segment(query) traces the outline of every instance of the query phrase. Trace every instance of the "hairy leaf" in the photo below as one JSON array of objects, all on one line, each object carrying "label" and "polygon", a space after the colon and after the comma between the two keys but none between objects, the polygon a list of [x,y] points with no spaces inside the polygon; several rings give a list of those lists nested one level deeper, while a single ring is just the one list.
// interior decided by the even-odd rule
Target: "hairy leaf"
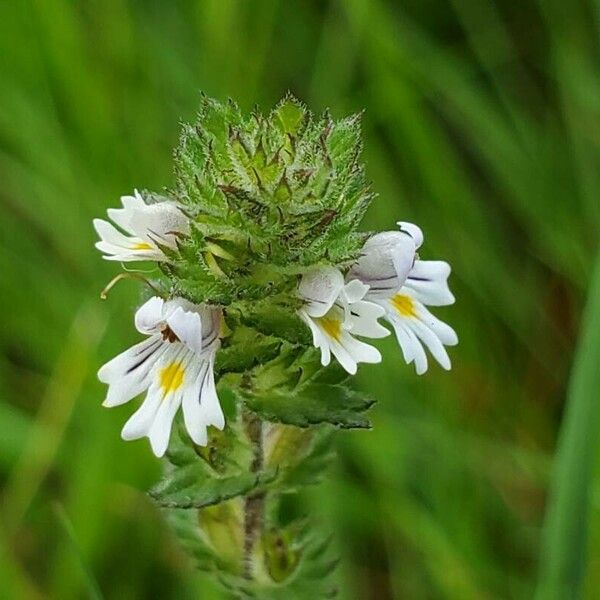
[{"label": "hairy leaf", "polygon": [[259,392],[253,393],[241,392],[246,405],[266,420],[302,427],[324,423],[328,423],[341,428],[370,428],[370,421],[362,414],[373,405],[374,401],[360,392],[355,391],[343,385],[330,385],[318,383],[314,383],[304,386],[298,393],[289,393],[275,389],[263,393]]}]

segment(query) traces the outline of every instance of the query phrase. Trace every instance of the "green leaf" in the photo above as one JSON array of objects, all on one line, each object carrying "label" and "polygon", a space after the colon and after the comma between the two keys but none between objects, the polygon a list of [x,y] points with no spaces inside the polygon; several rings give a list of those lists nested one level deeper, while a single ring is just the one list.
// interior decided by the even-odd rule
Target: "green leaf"
[{"label": "green leaf", "polygon": [[266,301],[258,301],[242,318],[246,323],[262,333],[268,335],[273,335],[293,343],[306,345],[310,345],[310,331],[293,310],[275,305]]},{"label": "green leaf", "polygon": [[277,469],[278,475],[273,487],[288,492],[300,489],[305,486],[320,483],[325,474],[327,467],[333,458],[332,441],[333,428],[329,426],[302,428],[280,424],[276,426],[283,429],[282,433],[265,460],[268,467]]},{"label": "green leaf", "polygon": [[240,373],[251,369],[257,365],[265,363],[272,360],[279,355],[281,341],[274,337],[260,333],[253,329],[239,325],[234,327],[234,332],[230,337],[225,339],[223,346],[217,355],[215,369],[217,373],[235,372]]},{"label": "green leaf", "polygon": [[263,600],[287,600],[291,598],[312,598],[316,599],[331,598],[337,596],[337,587],[333,577],[339,559],[331,557],[330,543],[331,539],[314,530],[314,523],[295,522],[284,528],[267,532],[262,541],[263,559],[267,576],[256,582],[245,582],[237,578],[229,578],[228,582],[232,590],[236,590],[247,597]]},{"label": "green leaf", "polygon": [[242,473],[229,477],[217,477],[207,472],[201,463],[176,468],[149,492],[152,497],[160,506],[168,508],[201,508],[214,505],[236,497],[246,495],[259,487],[267,484],[275,479],[277,472],[258,473]]},{"label": "green leaf", "polygon": [[176,430],[168,451],[165,473],[161,481],[150,490],[149,494],[160,506],[170,508],[197,509],[217,504],[248,493],[273,481],[277,475],[276,468],[258,473],[251,472],[250,467],[253,457],[246,434],[238,418],[232,415],[223,431],[211,430],[207,446],[203,447],[197,446],[189,439],[179,415]]},{"label": "green leaf", "polygon": [[362,393],[350,389],[342,385],[330,385],[318,383],[314,383],[304,386],[298,393],[289,393],[284,390],[273,389],[267,392],[240,392],[247,406],[265,420],[303,427],[324,423],[328,423],[340,428],[370,428],[371,424],[364,414],[375,402]]},{"label": "green leaf", "polygon": [[213,572],[217,576],[222,571],[241,573],[242,549],[243,542],[239,541],[243,534],[243,527],[233,505],[236,501],[232,500],[216,506],[204,508],[200,511],[180,509],[170,509],[165,511],[167,521],[179,541],[185,549],[195,560],[198,568],[204,571]]}]

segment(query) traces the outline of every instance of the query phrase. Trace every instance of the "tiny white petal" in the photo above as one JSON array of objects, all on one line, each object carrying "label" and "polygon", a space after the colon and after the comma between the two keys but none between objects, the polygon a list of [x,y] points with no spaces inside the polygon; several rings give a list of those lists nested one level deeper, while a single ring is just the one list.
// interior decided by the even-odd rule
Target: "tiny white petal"
[{"label": "tiny white petal", "polygon": [[101,382],[110,384],[122,378],[129,372],[142,360],[148,357],[151,353],[156,351],[160,345],[160,336],[152,336],[116,356],[101,367],[98,372],[98,378]]},{"label": "tiny white petal", "polygon": [[414,336],[410,336],[407,331],[407,328],[401,321],[397,320],[395,321],[391,321],[396,335],[397,340],[403,354],[406,363],[409,364],[413,362],[415,358],[415,349],[414,347],[415,343]]},{"label": "tiny white petal", "polygon": [[170,439],[173,420],[175,415],[181,404],[181,394],[176,395],[172,395],[164,399],[156,413],[153,423],[148,433],[148,437],[155,456],[162,457],[166,452]]},{"label": "tiny white petal", "polygon": [[134,238],[131,238],[133,247],[124,249],[102,241],[96,243],[95,247],[105,255],[101,257],[105,260],[121,262],[130,262],[150,260],[160,262],[165,261],[166,257],[162,252],[156,248],[147,248],[141,247],[142,241],[137,242]]},{"label": "tiny white petal", "polygon": [[201,414],[207,425],[211,425],[220,430],[224,429],[225,421],[224,415],[217,395],[214,378],[212,359],[204,379],[201,391]]},{"label": "tiny white petal", "polygon": [[362,300],[369,290],[369,286],[357,279],[353,279],[347,283],[344,287],[342,291],[346,302],[350,303],[354,303]]},{"label": "tiny white petal", "polygon": [[312,335],[313,341],[313,346],[320,348],[321,344],[322,333],[313,320],[306,312],[306,311],[302,309],[298,311],[298,314],[303,321],[308,325]]},{"label": "tiny white petal", "polygon": [[427,371],[428,367],[428,361],[427,356],[424,349],[422,345],[413,331],[409,328],[407,328],[406,331],[411,341],[414,354],[414,362],[417,375],[422,375]]},{"label": "tiny white petal", "polygon": [[136,189],[133,196],[122,196],[121,200],[123,208],[117,209],[108,209],[107,213],[110,219],[120,227],[127,231],[131,231],[130,224],[133,210],[142,208],[145,206],[145,202]]},{"label": "tiny white petal", "polygon": [[341,272],[337,268],[325,266],[313,269],[304,274],[300,282],[298,290],[300,297],[306,301],[305,309],[308,315],[312,317],[321,317],[325,315],[334,304],[344,286],[344,278]]},{"label": "tiny white petal", "polygon": [[209,366],[208,362],[204,361],[197,361],[197,368],[193,375],[193,382],[185,390],[182,403],[182,407],[185,426],[191,438],[195,444],[203,446],[207,444],[207,423],[204,422],[200,407],[202,400],[201,392],[203,385]]},{"label": "tiny white petal", "polygon": [[340,341],[334,340],[330,340],[328,347],[340,364],[349,374],[354,375],[357,371],[357,361],[354,356],[351,355],[347,348],[347,340],[343,339],[344,343],[340,343]]},{"label": "tiny white petal", "polygon": [[102,219],[97,218],[93,220],[94,228],[102,240],[103,241],[116,247],[123,249],[129,248],[132,244],[131,237],[126,235],[121,232],[109,222]]},{"label": "tiny white petal", "polygon": [[308,325],[313,338],[313,345],[321,351],[321,365],[326,366],[330,365],[331,355],[328,341],[325,335],[317,325],[315,320],[312,319],[304,310],[300,310],[299,315]]},{"label": "tiny white petal", "polygon": [[136,412],[127,420],[121,432],[122,439],[126,441],[130,441],[142,438],[148,434],[156,415],[162,401],[162,394],[159,386],[153,384],[149,389],[147,394],[143,402]]},{"label": "tiny white petal", "polygon": [[416,247],[413,242],[412,239],[405,236],[403,240],[397,244],[391,253],[391,258],[397,277],[398,284],[401,285],[405,282],[406,278],[413,266],[415,259]]},{"label": "tiny white petal", "polygon": [[415,263],[406,280],[405,285],[413,291],[416,298],[425,305],[436,306],[441,306],[453,304],[455,300],[454,296],[449,289],[447,281],[451,271],[450,265],[446,262],[442,261],[433,261],[417,260]]},{"label": "tiny white petal", "polygon": [[140,333],[147,334],[154,333],[160,331],[160,324],[163,320],[164,300],[157,296],[151,298],[146,302],[136,311],[134,319],[136,328]]},{"label": "tiny white petal", "polygon": [[182,307],[178,307],[166,320],[169,327],[178,338],[183,343],[196,352],[200,353],[202,350],[202,324],[200,315],[197,312],[187,311]]},{"label": "tiny white petal", "polygon": [[453,328],[436,317],[424,306],[417,307],[417,312],[420,320],[430,328],[445,346],[453,346],[458,344],[458,336]]},{"label": "tiny white petal", "polygon": [[355,335],[373,338],[382,338],[388,336],[390,332],[376,320],[385,315],[385,310],[380,306],[374,303],[366,301],[359,301],[351,305],[350,312],[348,319],[349,330]]},{"label": "tiny white petal", "polygon": [[353,359],[357,362],[371,363],[372,364],[381,362],[382,358],[380,352],[376,348],[357,339],[346,333],[344,336],[344,346],[351,355]]},{"label": "tiny white petal", "polygon": [[427,327],[424,323],[416,319],[410,324],[413,331],[419,340],[421,340],[431,353],[436,360],[444,369],[449,370],[451,367],[450,359],[444,347],[439,338],[435,335],[433,331]]},{"label": "tiny white petal", "polygon": [[125,195],[120,198],[124,209],[131,210],[138,208],[144,207],[146,204],[143,198],[137,189],[134,189],[134,195]]}]

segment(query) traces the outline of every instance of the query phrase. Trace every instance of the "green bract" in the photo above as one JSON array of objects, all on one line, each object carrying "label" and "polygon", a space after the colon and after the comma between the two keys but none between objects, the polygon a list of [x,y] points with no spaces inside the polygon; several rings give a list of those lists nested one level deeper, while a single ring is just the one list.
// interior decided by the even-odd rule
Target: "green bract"
[{"label": "green bract", "polygon": [[195,125],[185,125],[175,155],[175,184],[169,195],[185,207],[194,224],[193,235],[181,241],[180,255],[175,254],[167,272],[174,282],[174,292],[198,302],[211,302],[245,310],[248,303],[268,296],[273,305],[294,306],[297,276],[316,265],[347,266],[356,258],[366,235],[355,231],[372,197],[359,160],[361,145],[358,115],[336,122],[327,114],[317,119],[292,97],[287,97],[266,117],[257,112],[244,117],[233,102],[222,104],[204,97]]}]

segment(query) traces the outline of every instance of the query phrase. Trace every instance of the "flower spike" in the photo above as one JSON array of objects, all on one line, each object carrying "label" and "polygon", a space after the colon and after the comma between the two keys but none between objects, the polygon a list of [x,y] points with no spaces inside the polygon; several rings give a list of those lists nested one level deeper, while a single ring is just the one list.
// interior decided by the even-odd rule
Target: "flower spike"
[{"label": "flower spike", "polygon": [[[135,327],[143,339],[105,364],[97,375],[108,386],[104,406],[121,406],[139,396],[141,401],[120,432],[125,441],[148,437],[154,455],[166,457],[163,477],[150,494],[170,515],[174,529],[204,568],[213,572],[233,596],[331,597],[336,594],[327,544],[303,522],[291,521],[281,499],[320,479],[329,455],[328,442],[334,428],[363,429],[372,426],[366,413],[375,400],[349,384],[347,374],[356,374],[359,363],[380,363],[383,357],[369,340],[388,336],[393,328],[407,363],[414,363],[418,374],[428,369],[428,352],[445,368],[451,368],[447,348],[457,342],[455,330],[432,315],[428,308],[455,302],[447,283],[451,268],[444,262],[419,259],[424,234],[418,226],[401,220],[395,230],[366,235],[360,229],[360,222],[374,195],[361,160],[360,113],[337,121],[328,112],[316,118],[303,104],[288,94],[268,115],[244,114],[233,101],[222,103],[202,95],[196,121],[183,125],[174,157],[174,179],[166,197],[135,193],[121,198],[121,207],[108,210],[108,218],[93,221],[100,238],[96,245],[107,260],[120,261],[152,261],[152,277],[158,287],[135,314]],[[122,278],[133,277],[152,285],[138,273],[117,275],[105,289],[104,295]],[[226,428],[216,385],[223,400],[227,399],[227,428],[221,433],[208,428]],[[177,415],[177,435],[170,435]]]}]

